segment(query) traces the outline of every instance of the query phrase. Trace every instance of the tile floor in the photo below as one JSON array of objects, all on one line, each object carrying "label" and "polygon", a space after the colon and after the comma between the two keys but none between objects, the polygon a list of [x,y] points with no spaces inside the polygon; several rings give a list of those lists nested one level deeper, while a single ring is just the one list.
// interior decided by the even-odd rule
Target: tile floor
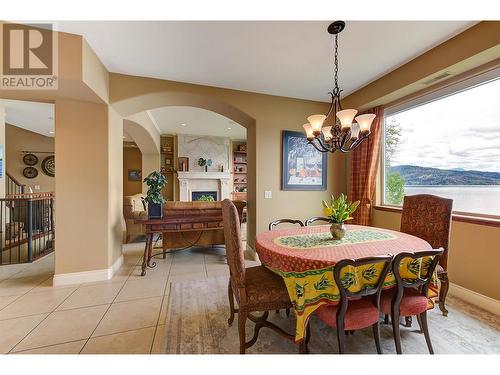
[{"label": "tile floor", "polygon": [[[52,287],[53,255],[46,257],[32,264],[0,267],[0,349],[1,353],[157,353],[163,334],[167,300],[168,285],[171,281],[210,277],[228,273],[224,249],[219,247],[203,249],[195,248],[170,254],[164,259],[156,257],[157,268],[149,269],[145,277],[140,276],[140,265],[144,243],[133,243],[124,246],[124,264],[111,280],[89,284],[58,287]],[[249,267],[257,263],[248,261]]]},{"label": "tile floor", "polygon": [[[194,248],[169,254],[165,260],[160,257],[155,258],[157,265],[155,269],[149,269],[145,277],[140,277],[143,242],[124,245],[124,265],[110,281],[52,288],[53,256],[48,256],[32,264],[0,267],[0,353],[53,353],[77,354],[82,353],[159,353],[162,339],[165,333],[165,322],[167,310],[169,283],[173,281],[203,278],[228,274],[224,248],[218,247],[202,249]],[[476,313],[461,309],[471,317]],[[248,262],[247,266],[254,266],[258,262]]]}]

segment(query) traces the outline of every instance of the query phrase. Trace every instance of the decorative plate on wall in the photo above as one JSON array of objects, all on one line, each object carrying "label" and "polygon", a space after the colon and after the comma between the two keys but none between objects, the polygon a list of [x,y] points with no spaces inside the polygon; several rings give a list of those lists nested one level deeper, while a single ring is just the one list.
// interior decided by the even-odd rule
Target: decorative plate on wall
[{"label": "decorative plate on wall", "polygon": [[54,177],[55,175],[55,160],[54,155],[53,155],[46,157],[41,164],[42,170],[45,174],[51,177]]},{"label": "decorative plate on wall", "polygon": [[25,167],[23,170],[23,176],[29,179],[32,179],[38,176],[38,171],[36,168],[29,166],[31,167]]},{"label": "decorative plate on wall", "polygon": [[31,153],[28,153],[24,155],[23,160],[24,163],[29,166],[33,166],[37,164],[38,162],[38,157],[35,155]]}]

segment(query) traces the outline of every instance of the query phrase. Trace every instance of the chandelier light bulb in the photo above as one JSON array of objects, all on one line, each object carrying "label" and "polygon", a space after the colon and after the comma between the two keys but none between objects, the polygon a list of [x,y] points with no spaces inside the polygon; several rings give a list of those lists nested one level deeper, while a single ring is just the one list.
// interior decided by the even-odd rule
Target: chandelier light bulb
[{"label": "chandelier light bulb", "polygon": [[358,138],[359,136],[360,131],[360,127],[358,123],[356,123],[356,122],[352,124],[351,129],[351,140],[354,140]]},{"label": "chandelier light bulb", "polygon": [[321,133],[321,129],[326,117],[325,115],[318,114],[316,115],[312,115],[307,118],[312,128],[313,132],[314,135],[318,135]]},{"label": "chandelier light bulb", "polygon": [[347,110],[342,110],[336,113],[336,115],[340,121],[343,132],[347,130],[352,127],[351,126],[354,118],[358,111],[354,109],[345,109]]},{"label": "chandelier light bulb", "polygon": [[306,136],[308,140],[310,140],[314,139],[313,129],[312,128],[311,124],[307,123],[302,125],[306,133]]},{"label": "chandelier light bulb", "polygon": [[370,132],[370,128],[372,123],[376,116],[375,114],[362,114],[364,115],[360,115],[355,118],[356,122],[359,124],[360,130],[362,134],[366,134]]},{"label": "chandelier light bulb", "polygon": [[328,142],[332,140],[333,136],[331,131],[332,127],[333,126],[326,126],[322,128],[323,135],[326,142]]}]

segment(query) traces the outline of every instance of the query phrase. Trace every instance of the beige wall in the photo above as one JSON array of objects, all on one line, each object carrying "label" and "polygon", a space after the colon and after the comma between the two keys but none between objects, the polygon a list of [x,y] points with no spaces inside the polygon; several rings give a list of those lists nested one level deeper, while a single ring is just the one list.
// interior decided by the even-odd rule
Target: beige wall
[{"label": "beige wall", "polygon": [[[31,187],[35,193],[40,192],[55,192],[55,177],[51,177],[47,175],[42,171],[41,164],[44,158],[50,155],[45,152],[54,152],[54,137],[49,137],[36,133],[8,124],[6,124],[5,133],[6,144],[5,153],[8,160],[8,164],[6,164],[6,171],[20,183]],[[28,179],[23,176],[23,170],[26,166],[22,160],[24,155],[20,152],[24,150],[35,151],[40,151],[45,153],[33,153],[38,157],[39,161],[34,167],[38,170],[38,176],[32,179]],[[41,188],[37,190],[34,188],[37,184]]]},{"label": "beige wall", "polygon": [[[111,86],[110,95],[112,105],[124,117],[160,106],[179,105],[187,105],[207,109],[221,114],[246,127],[248,144],[249,218],[248,236],[249,244],[253,244],[256,232],[266,231],[269,222],[280,217],[290,217],[303,219],[321,214],[321,200],[326,198],[331,194],[338,194],[346,190],[345,163],[343,155],[329,155],[328,178],[328,186],[326,191],[281,191],[281,131],[286,130],[302,131],[302,125],[310,114],[325,113],[329,106],[324,103],[293,99],[211,87],[168,81],[115,74],[111,74],[110,82]],[[265,190],[272,190],[273,199],[264,199]]]},{"label": "beige wall", "polygon": [[5,196],[6,185],[5,170],[6,157],[5,146],[5,111],[4,107],[0,105],[0,158],[3,158],[1,167],[0,172],[0,198],[4,198]]},{"label": "beige wall", "polygon": [[[432,87],[426,87],[422,81],[446,71],[452,72],[452,78],[462,76],[465,71],[479,67],[500,57],[500,22],[482,22],[442,44],[348,96],[343,103],[343,107],[366,108],[376,105],[384,105],[409,95],[418,95],[421,89],[432,90]],[[500,290],[495,279],[500,261],[500,254],[497,250],[500,239],[500,228],[454,221],[452,227],[449,260],[450,281],[465,288],[495,299],[500,300]],[[400,213],[374,210],[372,225],[399,230]],[[346,180],[349,171],[347,159]],[[481,266],[470,267],[475,263]],[[380,196],[375,198],[380,203]]]},{"label": "beige wall", "polygon": [[142,181],[128,181],[128,169],[137,169],[142,170],[142,156],[141,152],[138,147],[123,147],[123,195],[128,196],[140,193],[142,192]]},{"label": "beige wall", "polygon": [[122,224],[123,216],[123,118],[112,108],[107,105],[108,116],[107,127],[108,135],[107,139],[108,159],[107,170],[108,168],[108,179],[107,183],[108,189],[108,221],[106,227],[108,231],[108,267],[111,267],[122,255],[123,226]]}]

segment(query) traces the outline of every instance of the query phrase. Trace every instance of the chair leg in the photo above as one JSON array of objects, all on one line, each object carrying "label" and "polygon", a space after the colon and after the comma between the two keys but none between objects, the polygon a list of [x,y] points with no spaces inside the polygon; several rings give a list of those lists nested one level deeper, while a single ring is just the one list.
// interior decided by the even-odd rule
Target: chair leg
[{"label": "chair leg", "polygon": [[412,317],[410,316],[406,316],[405,318],[405,322],[404,326],[409,328],[410,327],[412,326]]},{"label": "chair leg", "polygon": [[415,316],[417,317],[417,321],[420,329],[420,333],[423,333],[422,325],[422,321],[420,315]]},{"label": "chair leg", "polygon": [[439,280],[440,278],[441,284],[439,294],[439,307],[444,317],[448,315],[448,311],[445,306],[446,298],[448,293],[449,287],[449,281],[448,277],[447,272],[443,272],[443,273],[438,274]]},{"label": "chair leg", "polygon": [[375,342],[377,351],[378,354],[382,354],[382,351],[380,343],[380,339],[379,322],[377,321],[376,323],[372,325],[372,329]]},{"label": "chair leg", "polygon": [[391,315],[392,329],[393,327],[393,333],[396,349],[397,354],[402,354],[401,344],[400,333],[400,320],[399,311],[397,314],[394,310]]},{"label": "chair leg", "polygon": [[238,329],[239,333],[240,349],[240,354],[245,354],[246,342],[246,335],[245,328],[247,317],[247,313],[241,312],[241,310],[238,314]]},{"label": "chair leg", "polygon": [[424,311],[424,312],[420,314],[420,320],[422,325],[422,329],[424,333],[425,338],[428,348],[430,354],[434,354],[434,353],[428,329],[427,318],[427,311]]},{"label": "chair leg", "polygon": [[305,335],[304,339],[300,342],[299,347],[299,353],[302,354],[309,354],[308,343],[309,345],[310,335],[310,325],[311,324],[307,323],[306,328]]},{"label": "chair leg", "polygon": [[337,327],[337,332],[338,346],[338,350],[339,354],[344,354],[345,340],[345,335],[346,337],[345,331],[343,327]]},{"label": "chair leg", "polygon": [[235,311],[234,306],[234,300],[232,288],[231,286],[231,282],[229,280],[228,289],[228,294],[230,310],[230,316],[228,320],[228,324],[231,326],[234,320]]}]

